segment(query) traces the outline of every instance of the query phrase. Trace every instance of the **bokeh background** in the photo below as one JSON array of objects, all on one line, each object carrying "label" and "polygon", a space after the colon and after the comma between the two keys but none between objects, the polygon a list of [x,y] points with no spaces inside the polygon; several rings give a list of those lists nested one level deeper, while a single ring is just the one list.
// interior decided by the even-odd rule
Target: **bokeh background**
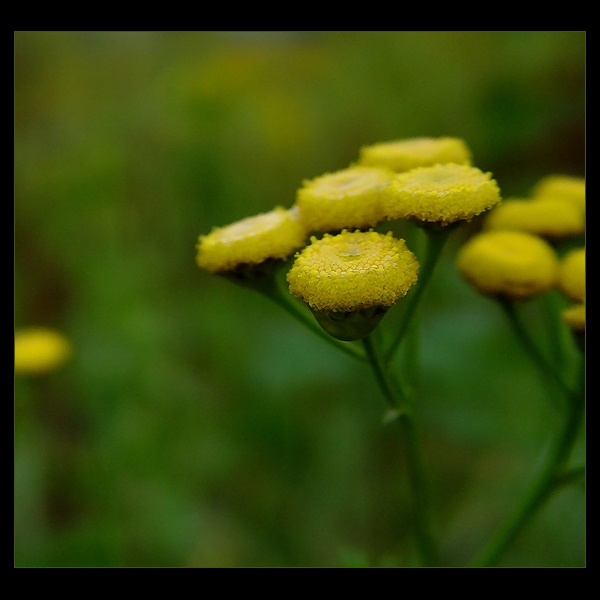
[{"label": "bokeh background", "polygon": [[[15,377],[15,565],[20,566],[190,566],[203,567],[308,566],[414,566],[405,464],[397,430],[381,425],[384,404],[370,372],[332,349],[259,295],[199,270],[194,263],[197,235],[277,206],[290,207],[302,180],[349,166],[362,145],[416,136],[464,137],[473,151],[475,166],[494,173],[504,196],[526,196],[537,179],[552,172],[584,177],[585,34],[581,32],[237,32],[16,32],[15,37],[15,326],[48,325],[68,335],[75,352],[67,366],[44,377]],[[497,307],[463,283],[453,268],[454,251],[478,227],[477,220],[455,233],[433,281],[421,317],[419,415],[434,497],[434,525],[446,565],[464,565],[525,491],[558,424],[536,372],[518,346]],[[584,562],[584,490],[575,486],[556,495],[503,560],[505,566],[582,566]],[[541,305],[533,300],[525,308],[534,327]]]}]

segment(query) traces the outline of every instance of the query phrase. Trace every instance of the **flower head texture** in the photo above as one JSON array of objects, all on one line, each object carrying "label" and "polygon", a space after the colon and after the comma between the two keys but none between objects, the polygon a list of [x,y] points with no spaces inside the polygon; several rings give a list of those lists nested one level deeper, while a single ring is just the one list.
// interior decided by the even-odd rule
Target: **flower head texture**
[{"label": "flower head texture", "polygon": [[212,273],[231,271],[241,264],[259,264],[269,259],[284,259],[304,245],[307,237],[307,231],[300,220],[296,209],[286,210],[277,206],[273,211],[250,217],[221,228],[216,228],[207,236],[200,236],[197,246],[197,262],[198,266]]},{"label": "flower head texture", "polygon": [[575,177],[560,175],[550,175],[540,180],[533,189],[533,196],[536,198],[561,198],[567,200],[584,212],[585,212],[585,198],[586,194],[584,178]]},{"label": "flower head texture", "polygon": [[384,192],[382,202],[384,214],[388,219],[413,218],[425,222],[433,222],[445,225],[462,220],[469,220],[500,202],[500,192],[496,182],[489,173],[485,173],[474,167],[450,163],[420,168],[396,175]]},{"label": "flower head texture", "polygon": [[369,228],[377,224],[382,218],[380,202],[381,194],[393,176],[392,172],[384,168],[353,167],[305,181],[297,193],[296,205],[300,210],[300,216],[308,231],[323,232],[354,228]]},{"label": "flower head texture", "polygon": [[335,237],[326,233],[322,239],[311,238],[312,243],[299,253],[287,277],[291,292],[306,301],[314,311],[349,312],[378,306],[389,307],[406,294],[417,279],[419,266],[416,257],[408,250],[404,241],[396,239],[389,233],[385,235],[374,232],[353,232],[343,231]]},{"label": "flower head texture", "polygon": [[500,295],[513,299],[522,299],[546,292],[554,286],[557,274],[558,262],[553,248],[543,239],[524,232],[499,230],[481,233],[470,240],[460,249],[457,258],[457,268],[468,281],[481,292],[488,295]]},{"label": "flower head texture", "polygon": [[585,259],[585,248],[580,248],[571,251],[563,258],[559,266],[558,277],[558,285],[562,292],[570,298],[581,302],[585,301],[585,272],[586,268]]},{"label": "flower head texture", "polygon": [[471,165],[471,153],[465,142],[461,139],[448,137],[435,138],[419,137],[372,145],[361,148],[360,153],[359,164],[370,166],[380,166],[387,167],[396,172],[404,172],[415,168],[431,166],[438,164],[452,163],[467,165]]},{"label": "flower head texture", "polygon": [[486,219],[485,226],[489,229],[501,229],[525,231],[534,234],[555,239],[579,234],[583,232],[585,227],[584,215],[574,204],[563,198],[551,197],[542,197],[538,199],[529,200],[511,199],[505,201],[490,212]]},{"label": "flower head texture", "polygon": [[15,332],[15,373],[22,374],[41,375],[52,371],[62,366],[69,358],[71,354],[71,344],[62,334],[47,328],[29,328]]}]

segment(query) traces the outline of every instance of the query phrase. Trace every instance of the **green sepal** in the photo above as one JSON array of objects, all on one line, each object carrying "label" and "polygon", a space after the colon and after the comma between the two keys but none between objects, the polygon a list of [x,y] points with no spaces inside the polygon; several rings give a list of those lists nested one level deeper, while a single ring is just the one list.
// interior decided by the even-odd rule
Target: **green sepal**
[{"label": "green sepal", "polygon": [[343,341],[355,341],[364,338],[370,334],[379,323],[387,311],[387,307],[376,306],[360,310],[348,312],[331,312],[319,311],[311,309],[318,323],[328,334],[337,339]]}]

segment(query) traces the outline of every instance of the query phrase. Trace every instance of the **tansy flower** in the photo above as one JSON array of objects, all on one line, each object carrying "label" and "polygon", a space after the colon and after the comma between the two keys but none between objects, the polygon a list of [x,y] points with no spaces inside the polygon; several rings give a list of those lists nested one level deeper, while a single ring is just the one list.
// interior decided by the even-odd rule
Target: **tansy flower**
[{"label": "tansy flower", "polygon": [[419,267],[417,259],[407,248],[404,241],[396,239],[389,233],[385,235],[374,232],[354,232],[343,231],[337,236],[326,234],[319,241],[313,236],[310,244],[300,252],[287,276],[291,292],[309,304],[319,322],[330,334],[339,339],[351,340],[363,338],[374,328],[388,308],[405,295],[416,281]]},{"label": "tansy flower", "polygon": [[382,219],[380,200],[382,190],[387,186],[393,175],[391,171],[381,168],[355,167],[328,174],[303,182],[303,187],[298,190],[296,204],[300,211],[300,216],[308,231],[337,231],[347,228],[371,228]]},{"label": "tansy flower", "polygon": [[491,178],[491,173],[485,173],[474,167],[450,163],[420,168],[396,175],[384,192],[382,199],[383,210],[388,219],[413,218],[423,222],[433,222],[445,225],[461,220],[469,220],[500,202],[500,192],[496,181]]},{"label": "tansy flower", "polygon": [[222,228],[216,228],[207,236],[200,236],[197,246],[197,265],[212,273],[217,273],[231,271],[244,264],[257,265],[269,259],[284,259],[304,245],[308,233],[299,218],[297,209],[286,210],[277,206],[273,211],[247,218]]},{"label": "tansy flower", "polygon": [[572,203],[562,198],[554,197],[542,197],[538,199],[528,200],[510,199],[497,206],[486,218],[485,227],[489,229],[498,229],[519,230],[550,238],[560,238],[578,234],[583,232],[585,226],[583,213]]},{"label": "tansy flower", "polygon": [[577,331],[585,331],[585,302],[566,309],[562,312],[562,316],[564,320],[569,326],[572,330]]},{"label": "tansy flower", "polygon": [[582,302],[585,300],[585,248],[579,248],[571,251],[564,257],[559,266],[558,275],[558,286],[565,295],[572,299]]},{"label": "tansy flower", "polygon": [[501,295],[513,299],[522,299],[543,293],[552,288],[556,281],[558,262],[552,247],[543,239],[524,232],[499,230],[486,232],[475,236],[460,249],[457,258],[457,267],[463,276],[482,293],[490,295]]},{"label": "tansy flower", "polygon": [[551,175],[540,180],[533,189],[533,196],[536,198],[543,198],[547,197],[560,198],[567,200],[577,207],[583,212],[585,212],[585,179],[583,178],[560,175]]},{"label": "tansy flower", "polygon": [[471,153],[465,142],[457,138],[445,137],[437,138],[419,137],[366,146],[361,148],[360,153],[359,164],[367,166],[380,166],[389,168],[397,172],[404,172],[419,167],[424,167],[447,163],[451,163],[467,165],[471,165]]},{"label": "tansy flower", "polygon": [[51,329],[39,327],[20,330],[15,333],[15,373],[36,375],[48,373],[62,366],[69,358],[71,354],[71,345],[63,335]]}]

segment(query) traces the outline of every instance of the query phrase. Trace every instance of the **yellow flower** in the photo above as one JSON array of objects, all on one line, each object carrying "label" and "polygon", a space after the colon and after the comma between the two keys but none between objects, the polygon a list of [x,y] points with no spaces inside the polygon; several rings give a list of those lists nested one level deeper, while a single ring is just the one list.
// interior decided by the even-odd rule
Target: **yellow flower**
[{"label": "yellow flower", "polygon": [[332,312],[348,312],[375,307],[389,307],[406,294],[417,279],[419,265],[415,256],[407,248],[404,240],[397,240],[389,233],[385,235],[374,232],[353,232],[343,231],[334,237],[326,233],[321,240],[311,237],[311,244],[298,253],[293,266],[287,276],[291,292],[306,301],[314,310]]},{"label": "yellow flower", "polygon": [[486,220],[485,226],[489,229],[496,229],[519,230],[546,237],[559,238],[583,233],[585,225],[583,213],[572,203],[562,198],[554,197],[544,197],[539,199],[529,200],[511,199],[504,202],[491,211]]},{"label": "yellow flower", "polygon": [[500,192],[496,181],[491,178],[491,173],[485,173],[474,167],[449,163],[444,165],[439,164],[431,167],[418,168],[396,175],[385,191],[382,200],[384,214],[390,219],[411,218],[426,222],[435,222],[445,225],[461,220],[469,220],[500,202]]},{"label": "yellow flower", "polygon": [[558,286],[565,295],[572,299],[583,302],[585,299],[585,248],[579,248],[571,251],[564,257],[559,266],[558,275]]},{"label": "yellow flower", "polygon": [[40,327],[20,330],[15,333],[15,374],[30,374],[35,375],[47,373],[60,367],[68,360],[71,354],[71,346],[67,339],[59,333],[50,329]]},{"label": "yellow flower", "polygon": [[303,187],[298,190],[296,204],[299,208],[301,218],[309,231],[337,231],[347,228],[370,228],[377,224],[382,218],[380,199],[383,189],[387,186],[393,175],[391,171],[382,168],[354,167],[318,177],[312,180],[303,182]]},{"label": "yellow flower", "polygon": [[555,198],[562,198],[569,201],[576,206],[583,212],[585,212],[585,198],[586,194],[584,178],[559,175],[552,175],[544,178],[537,183],[533,191],[533,196],[536,198],[550,197]]},{"label": "yellow flower", "polygon": [[460,249],[457,258],[457,266],[462,275],[482,293],[490,295],[502,295],[512,299],[522,299],[543,293],[552,288],[556,281],[558,262],[552,247],[543,239],[524,232],[499,230],[486,232],[475,236]]},{"label": "yellow flower", "polygon": [[269,259],[284,259],[304,245],[308,233],[299,218],[297,209],[286,210],[277,206],[273,211],[250,217],[221,228],[215,228],[209,235],[200,236],[197,246],[197,265],[212,273],[231,271],[243,264],[257,265]]},{"label": "yellow flower", "polygon": [[461,139],[448,137],[434,138],[420,137],[378,144],[362,147],[360,151],[359,164],[370,166],[378,166],[387,167],[397,172],[404,172],[419,167],[424,167],[447,163],[471,165],[471,153],[465,142]]},{"label": "yellow flower", "polygon": [[581,303],[564,310],[562,313],[562,317],[572,330],[577,331],[585,331],[585,303]]}]

